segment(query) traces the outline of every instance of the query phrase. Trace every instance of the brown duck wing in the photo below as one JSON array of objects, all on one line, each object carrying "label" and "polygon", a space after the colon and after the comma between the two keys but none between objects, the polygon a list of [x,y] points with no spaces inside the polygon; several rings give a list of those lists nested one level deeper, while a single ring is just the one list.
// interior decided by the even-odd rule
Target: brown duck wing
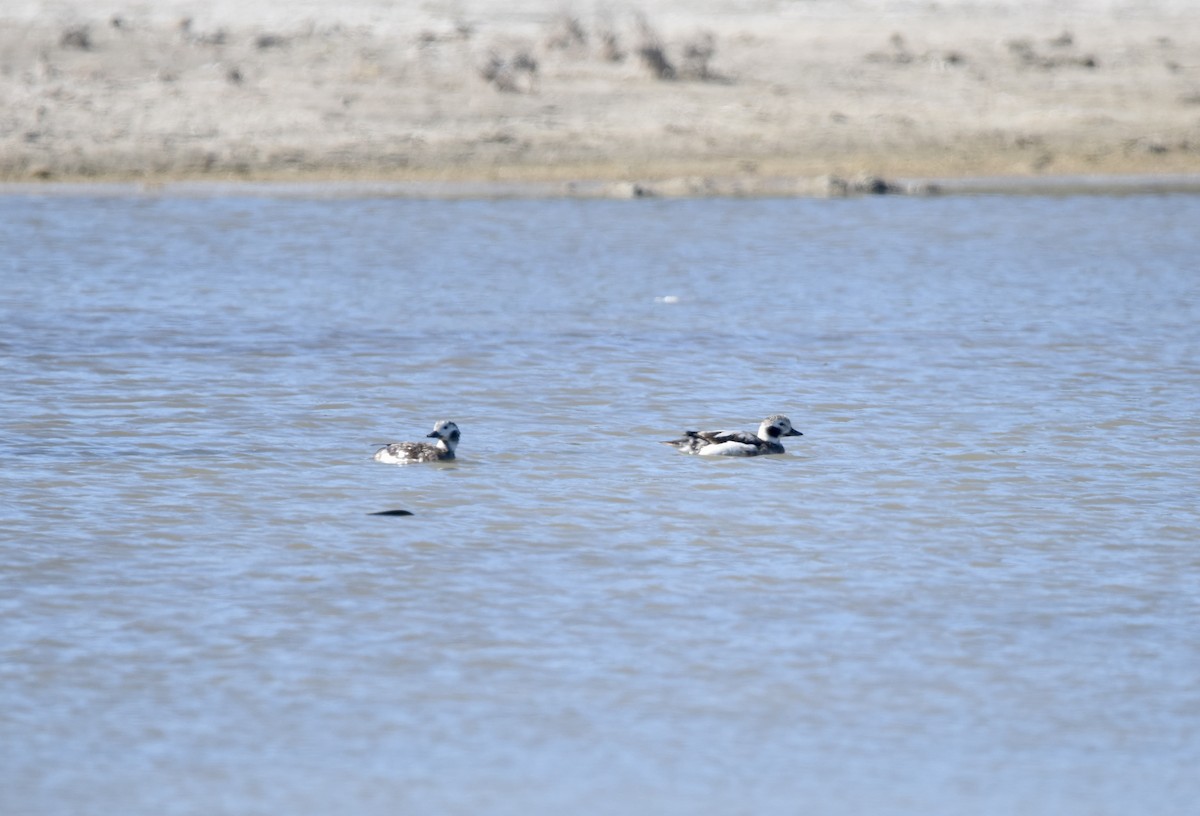
[{"label": "brown duck wing", "polygon": [[426,461],[438,459],[441,451],[434,445],[418,442],[401,442],[399,443],[391,443],[377,453],[377,456],[385,452],[393,458],[406,459],[417,461]]}]

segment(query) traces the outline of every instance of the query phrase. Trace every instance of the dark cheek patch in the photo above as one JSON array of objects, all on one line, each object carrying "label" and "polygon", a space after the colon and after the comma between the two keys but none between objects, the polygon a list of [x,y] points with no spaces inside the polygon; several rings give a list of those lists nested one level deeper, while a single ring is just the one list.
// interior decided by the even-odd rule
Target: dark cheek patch
[{"label": "dark cheek patch", "polygon": [[778,427],[772,426],[767,429],[768,435],[774,438],[779,437],[781,432]]},{"label": "dark cheek patch", "polygon": [[457,443],[460,437],[460,430],[455,430],[451,432],[451,433],[449,438]]}]

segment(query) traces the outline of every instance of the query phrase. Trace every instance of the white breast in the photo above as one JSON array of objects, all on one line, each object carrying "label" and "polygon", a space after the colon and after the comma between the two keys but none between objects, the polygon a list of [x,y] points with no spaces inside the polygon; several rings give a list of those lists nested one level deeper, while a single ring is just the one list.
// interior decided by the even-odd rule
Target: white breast
[{"label": "white breast", "polygon": [[755,455],[759,449],[755,446],[735,441],[724,442],[705,446],[699,449],[698,454],[707,456],[711,455],[726,456],[746,456]]}]

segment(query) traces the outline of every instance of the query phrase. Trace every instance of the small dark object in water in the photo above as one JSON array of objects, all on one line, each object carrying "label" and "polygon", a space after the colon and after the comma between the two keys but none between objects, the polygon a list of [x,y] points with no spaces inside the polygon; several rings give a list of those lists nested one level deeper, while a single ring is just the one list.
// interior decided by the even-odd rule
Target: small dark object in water
[{"label": "small dark object in water", "polygon": [[394,510],[388,510],[369,513],[369,515],[386,516],[411,516],[414,514],[410,511],[399,509]]}]

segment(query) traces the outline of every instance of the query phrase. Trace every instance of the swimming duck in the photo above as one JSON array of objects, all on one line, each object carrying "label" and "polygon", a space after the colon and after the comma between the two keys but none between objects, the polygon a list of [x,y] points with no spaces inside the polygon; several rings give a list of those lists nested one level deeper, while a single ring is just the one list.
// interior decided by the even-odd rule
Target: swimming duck
[{"label": "swimming duck", "polygon": [[760,425],[756,435],[741,431],[686,431],[682,438],[662,442],[690,455],[751,456],[785,453],[785,449],[778,439],[787,436],[803,436],[801,432],[794,429],[788,417],[778,414],[766,417]]},{"label": "swimming duck", "polygon": [[391,464],[444,461],[455,459],[455,450],[461,435],[457,426],[453,421],[441,420],[435,424],[433,431],[426,436],[437,439],[436,443],[414,442],[392,443],[378,450],[373,457],[375,461]]}]

